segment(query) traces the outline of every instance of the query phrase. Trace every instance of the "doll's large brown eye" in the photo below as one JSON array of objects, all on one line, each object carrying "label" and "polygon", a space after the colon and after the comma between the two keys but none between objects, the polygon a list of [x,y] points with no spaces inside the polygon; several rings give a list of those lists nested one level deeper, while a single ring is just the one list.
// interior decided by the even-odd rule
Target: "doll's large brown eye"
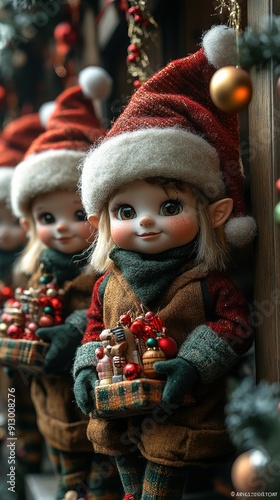
[{"label": "doll's large brown eye", "polygon": [[129,205],[123,205],[118,209],[117,214],[117,218],[120,220],[129,220],[135,218],[136,214],[136,213],[133,207]]},{"label": "doll's large brown eye", "polygon": [[81,221],[85,221],[87,220],[86,213],[82,210],[78,210],[75,212],[75,216],[76,220]]},{"label": "doll's large brown eye", "polygon": [[167,216],[172,216],[177,215],[182,212],[183,209],[181,203],[177,201],[168,200],[161,205],[160,210],[160,215]]},{"label": "doll's large brown eye", "polygon": [[38,218],[41,224],[46,225],[51,224],[55,222],[55,220],[54,216],[50,213],[42,213]]}]

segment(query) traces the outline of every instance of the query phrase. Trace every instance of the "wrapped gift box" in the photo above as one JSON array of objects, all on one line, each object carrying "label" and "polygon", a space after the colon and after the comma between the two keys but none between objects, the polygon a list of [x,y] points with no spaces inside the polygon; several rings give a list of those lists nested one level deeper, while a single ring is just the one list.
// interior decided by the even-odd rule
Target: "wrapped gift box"
[{"label": "wrapped gift box", "polygon": [[[139,378],[132,381],[125,381],[104,385],[98,385],[95,389],[95,409],[92,413],[92,418],[113,418],[126,417],[150,412],[160,405],[165,382],[159,380],[143,378]],[[184,399],[184,405],[193,405],[195,400],[189,395]]]},{"label": "wrapped gift box", "polygon": [[43,364],[46,353],[50,345],[42,341],[19,339],[12,339],[4,337],[0,339],[0,364],[6,366],[36,373],[40,373],[43,369]]}]

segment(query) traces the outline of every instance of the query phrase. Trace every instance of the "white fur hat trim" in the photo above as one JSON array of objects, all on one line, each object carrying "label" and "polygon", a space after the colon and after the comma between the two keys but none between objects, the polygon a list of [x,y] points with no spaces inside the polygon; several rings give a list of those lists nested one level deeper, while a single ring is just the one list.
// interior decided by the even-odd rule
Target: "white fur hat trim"
[{"label": "white fur hat trim", "polygon": [[82,201],[88,215],[100,212],[115,190],[134,180],[144,179],[148,177],[162,176],[170,178],[176,178],[189,183],[201,190],[210,200],[215,200],[224,195],[224,187],[220,172],[218,156],[215,149],[207,142],[199,136],[179,128],[147,128],[132,132],[124,133],[105,140],[99,147],[90,150],[83,163],[80,185]]},{"label": "white fur hat trim", "polygon": [[50,150],[35,154],[29,156],[16,166],[11,187],[11,203],[14,214],[18,217],[28,214],[30,203],[37,195],[50,192],[62,190],[72,191],[77,189],[77,185],[79,174],[77,167],[80,160],[85,156],[85,152],[59,149],[61,150]]}]

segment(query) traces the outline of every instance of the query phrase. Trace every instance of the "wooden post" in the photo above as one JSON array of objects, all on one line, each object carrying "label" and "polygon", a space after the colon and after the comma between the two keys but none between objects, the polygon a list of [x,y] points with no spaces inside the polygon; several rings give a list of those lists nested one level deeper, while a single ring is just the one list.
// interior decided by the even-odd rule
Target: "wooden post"
[{"label": "wooden post", "polygon": [[[265,379],[271,382],[280,381],[280,228],[274,221],[274,208],[280,198],[275,186],[275,182],[280,176],[280,97],[276,91],[276,79],[271,66],[259,72],[253,70],[251,74],[253,82],[254,93],[252,101],[249,107],[250,161],[251,196],[253,214],[257,221],[258,227],[258,235],[255,246],[254,309],[253,319],[256,329],[256,370],[258,379]],[[280,0],[248,0],[248,26],[261,29],[263,16],[280,15]]]}]

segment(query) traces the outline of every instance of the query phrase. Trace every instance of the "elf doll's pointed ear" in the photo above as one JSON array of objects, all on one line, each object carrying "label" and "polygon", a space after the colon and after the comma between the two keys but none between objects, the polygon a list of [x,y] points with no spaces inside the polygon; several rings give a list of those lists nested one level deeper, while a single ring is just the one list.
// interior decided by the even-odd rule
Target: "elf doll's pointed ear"
[{"label": "elf doll's pointed ear", "polygon": [[28,233],[30,230],[30,223],[28,219],[24,217],[20,217],[19,221],[20,225],[25,232],[26,233]]},{"label": "elf doll's pointed ear", "polygon": [[213,203],[208,206],[208,210],[212,224],[212,228],[217,228],[223,225],[226,221],[230,215],[233,209],[233,200],[230,198],[225,198]]},{"label": "elf doll's pointed ear", "polygon": [[100,218],[97,214],[92,214],[88,216],[88,220],[91,225],[97,230],[98,228],[98,226]]}]

